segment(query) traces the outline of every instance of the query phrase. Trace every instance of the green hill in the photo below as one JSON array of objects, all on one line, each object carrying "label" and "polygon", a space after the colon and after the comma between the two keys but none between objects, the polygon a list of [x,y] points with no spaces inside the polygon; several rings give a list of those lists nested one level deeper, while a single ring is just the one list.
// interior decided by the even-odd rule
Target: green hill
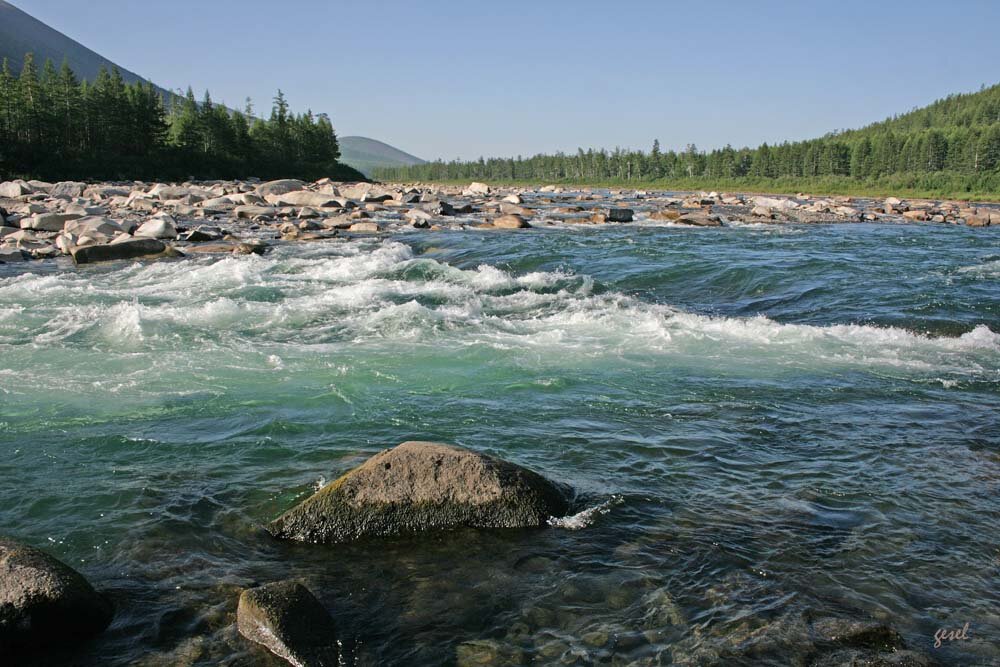
[{"label": "green hill", "polygon": [[403,180],[523,182],[556,182],[581,185],[638,185],[671,189],[716,189],[855,194],[877,194],[894,193],[929,196],[1000,198],[1000,84],[971,93],[953,95],[921,108],[854,130],[834,132],[812,140],[740,148],[726,147],[705,153],[691,146],[681,151],[661,151],[657,141],[651,151],[580,149],[572,154],[538,155],[524,159],[495,158],[466,162],[435,162],[411,166],[381,167],[372,174],[383,180]]},{"label": "green hill", "polygon": [[346,136],[339,139],[342,162],[368,175],[378,168],[395,167],[401,167],[424,164],[423,160],[380,141],[360,136]]}]

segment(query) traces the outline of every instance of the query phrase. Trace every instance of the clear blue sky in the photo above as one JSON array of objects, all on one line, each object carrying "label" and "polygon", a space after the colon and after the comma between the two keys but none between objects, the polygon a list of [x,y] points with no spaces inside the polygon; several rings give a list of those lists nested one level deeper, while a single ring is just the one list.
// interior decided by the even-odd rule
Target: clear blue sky
[{"label": "clear blue sky", "polygon": [[328,111],[340,135],[357,134],[377,138],[424,158],[530,154],[588,147],[648,147],[656,137],[666,149],[692,142],[703,148],[806,138],[884,118],[954,92],[969,91],[1000,81],[1000,0],[784,2],[759,1],[705,2],[507,0],[496,2],[283,0],[170,0],[162,3],[131,0],[12,0],[15,5],[112,60],[168,88],[210,89],[214,99],[239,107],[248,95],[265,111],[276,89],[282,87],[295,110]]}]

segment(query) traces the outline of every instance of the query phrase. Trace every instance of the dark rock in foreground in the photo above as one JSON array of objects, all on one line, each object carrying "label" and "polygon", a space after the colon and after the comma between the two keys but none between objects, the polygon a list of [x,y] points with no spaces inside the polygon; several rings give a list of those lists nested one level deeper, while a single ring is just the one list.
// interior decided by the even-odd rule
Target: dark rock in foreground
[{"label": "dark rock in foreground", "polygon": [[455,527],[510,528],[543,526],[551,516],[563,516],[568,510],[567,491],[528,469],[456,446],[424,442],[407,442],[382,452],[321,490],[271,523],[268,529],[275,537],[317,543],[345,542],[365,536],[384,536]]},{"label": "dark rock in foreground", "polygon": [[34,648],[61,646],[81,641],[99,633],[107,627],[113,616],[112,604],[92,588],[82,575],[55,558],[39,550],[12,539],[0,536],[0,659],[11,651]]},{"label": "dark rock in foreground", "polygon": [[244,637],[262,645],[276,655],[297,666],[304,667],[332,667],[338,664],[338,649],[334,622],[326,610],[307,588],[296,582],[284,581],[246,590],[241,594],[237,611],[237,628]]},{"label": "dark rock in foreground", "polygon": [[81,264],[105,261],[131,259],[139,257],[162,254],[167,250],[167,246],[161,241],[151,238],[143,238],[105,245],[97,245],[77,247],[71,251],[74,260],[77,264]]}]

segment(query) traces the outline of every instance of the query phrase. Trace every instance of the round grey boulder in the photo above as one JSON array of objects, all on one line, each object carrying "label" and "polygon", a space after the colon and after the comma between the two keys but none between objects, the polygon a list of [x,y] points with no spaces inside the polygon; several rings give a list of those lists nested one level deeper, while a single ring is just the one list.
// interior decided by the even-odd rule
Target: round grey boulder
[{"label": "round grey boulder", "polygon": [[0,535],[0,656],[6,652],[38,647],[77,643],[101,632],[107,627],[113,617],[113,607],[107,599],[95,591],[82,575],[55,558],[39,550],[12,539]]},{"label": "round grey boulder", "polygon": [[275,537],[313,543],[340,543],[367,536],[386,536],[457,527],[516,528],[544,526],[550,517],[565,515],[569,509],[568,490],[523,467],[456,446],[425,442],[407,442],[380,453],[325,487],[271,523],[267,528]]}]

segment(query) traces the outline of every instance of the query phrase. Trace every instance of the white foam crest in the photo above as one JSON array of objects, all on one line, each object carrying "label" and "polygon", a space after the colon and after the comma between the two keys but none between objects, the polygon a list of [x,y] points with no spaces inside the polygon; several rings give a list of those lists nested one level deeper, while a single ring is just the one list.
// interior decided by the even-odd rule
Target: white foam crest
[{"label": "white foam crest", "polygon": [[571,530],[578,530],[589,527],[599,516],[607,514],[615,507],[624,503],[624,498],[620,495],[615,495],[607,500],[595,506],[583,510],[573,515],[562,517],[550,517],[547,522],[549,526]]},{"label": "white foam crest", "polygon": [[966,266],[957,269],[957,273],[968,274],[978,277],[985,278],[1000,278],[1000,259],[988,261],[981,264]]}]

